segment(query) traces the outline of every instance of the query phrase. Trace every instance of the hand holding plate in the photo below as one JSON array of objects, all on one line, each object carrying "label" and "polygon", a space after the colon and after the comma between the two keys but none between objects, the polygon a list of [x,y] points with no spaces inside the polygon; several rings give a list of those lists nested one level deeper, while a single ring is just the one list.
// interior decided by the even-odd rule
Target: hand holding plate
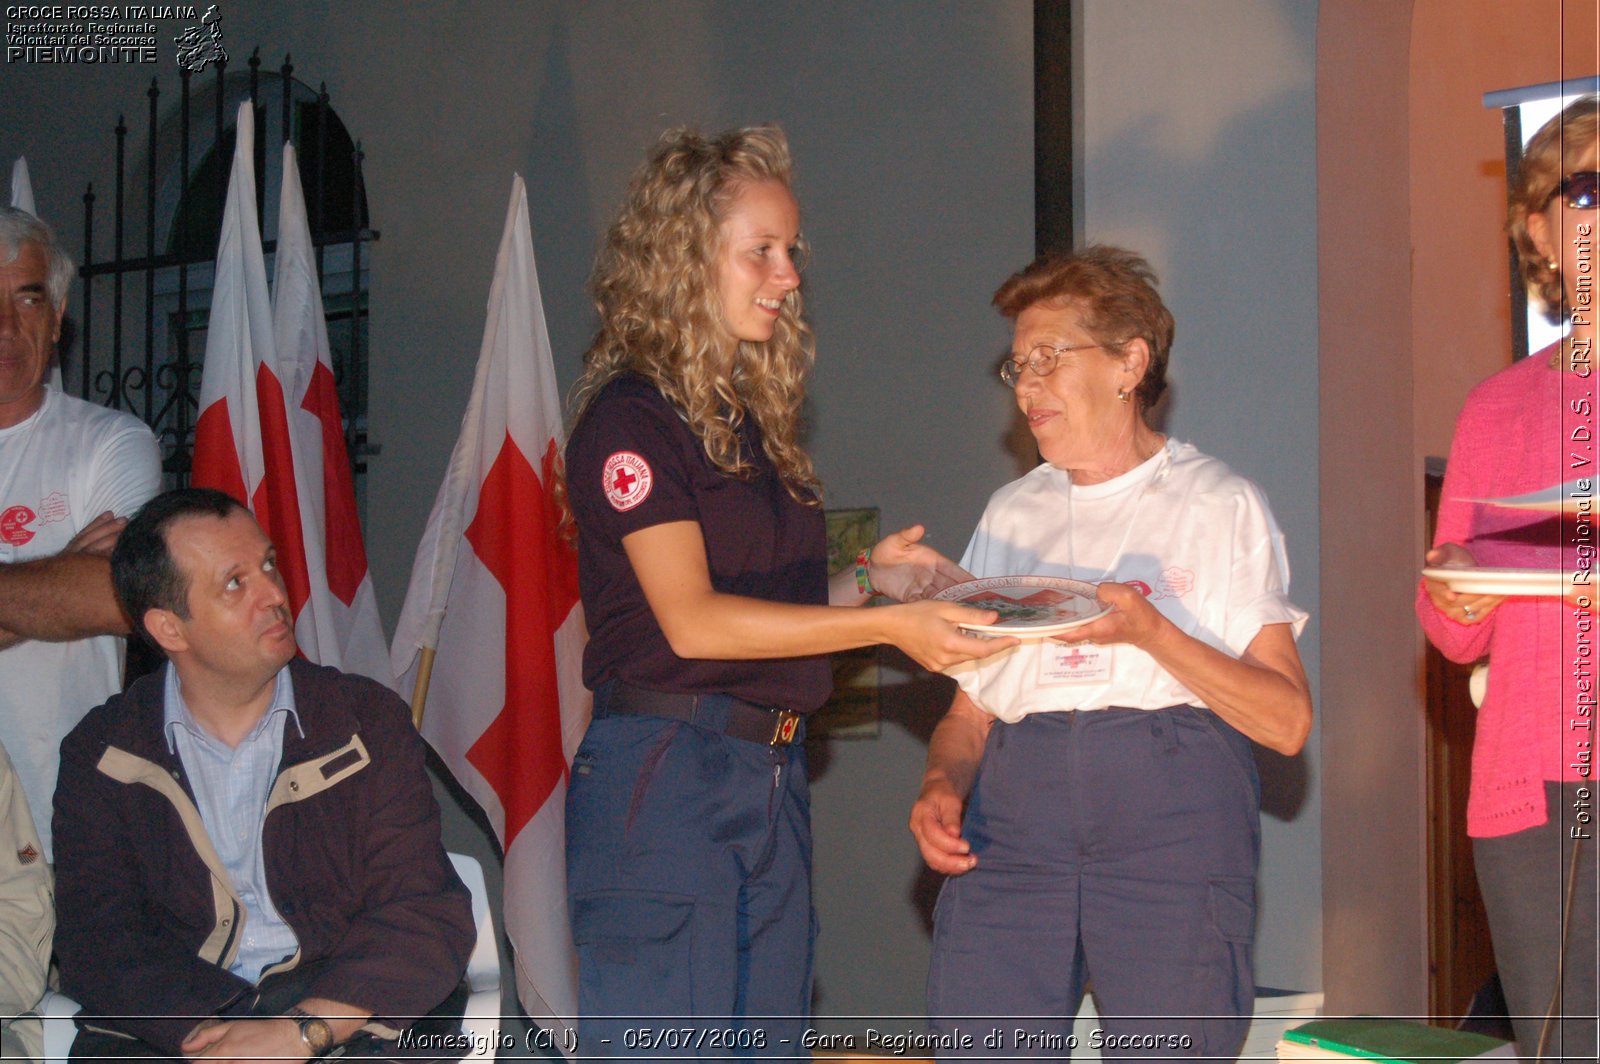
[{"label": "hand holding plate", "polygon": [[925,669],[940,671],[969,660],[986,657],[1017,645],[1019,640],[1013,637],[981,638],[962,631],[957,625],[991,625],[997,618],[995,611],[978,609],[935,600],[925,600],[885,608],[881,614],[894,622],[894,630],[885,641],[893,643]]},{"label": "hand holding plate", "polygon": [[[1425,577],[1424,588],[1436,610],[1457,623],[1468,625],[1480,623],[1503,601],[1503,596],[1452,591],[1443,580]],[[1467,548],[1458,543],[1448,542],[1437,545],[1425,555],[1425,564],[1431,568],[1476,568],[1475,558]]]},{"label": "hand holding plate", "polygon": [[1128,644],[1141,647],[1148,646],[1170,622],[1132,585],[1114,582],[1103,582],[1097,586],[1097,601],[1111,611],[1084,625],[1053,638],[1060,643]]}]

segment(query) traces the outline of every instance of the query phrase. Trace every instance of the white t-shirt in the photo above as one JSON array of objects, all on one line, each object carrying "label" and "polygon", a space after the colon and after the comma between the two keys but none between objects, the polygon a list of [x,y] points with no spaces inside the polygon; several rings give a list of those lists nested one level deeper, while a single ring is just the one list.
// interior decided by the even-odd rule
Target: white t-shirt
[{"label": "white t-shirt", "polygon": [[[1265,624],[1290,623],[1297,637],[1309,615],[1288,600],[1289,567],[1281,536],[1258,486],[1189,445],[1169,440],[1162,450],[1136,468],[1107,482],[1073,487],[1069,473],[1045,464],[994,493],[960,564],[976,576],[1045,575],[1098,583],[1111,580],[1138,585],[1156,608],[1186,634],[1238,657]],[[1036,638],[1006,652],[950,669],[965,693],[1001,721],[1014,722],[1031,713],[1121,707],[1155,709],[1183,703],[1204,704],[1143,651],[1128,644],[1082,651],[1096,662],[1068,661],[1074,648]]]},{"label": "white t-shirt", "polygon": [[[152,432],[135,417],[47,389],[45,403],[30,419],[0,432],[0,563],[19,562],[59,554],[82,528],[105,510],[127,517],[160,489],[159,447]],[[121,688],[123,640],[109,635],[64,642],[27,641],[0,651],[0,741],[9,751],[47,854],[52,854],[50,822],[61,740],[84,715]]]}]

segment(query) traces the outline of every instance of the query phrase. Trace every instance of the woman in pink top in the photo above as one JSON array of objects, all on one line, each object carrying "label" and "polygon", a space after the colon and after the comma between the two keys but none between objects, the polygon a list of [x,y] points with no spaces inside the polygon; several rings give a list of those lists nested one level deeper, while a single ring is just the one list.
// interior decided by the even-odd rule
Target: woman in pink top
[{"label": "woman in pink top", "polygon": [[[1600,632],[1594,612],[1600,586],[1579,583],[1566,600],[1456,593],[1437,580],[1423,580],[1416,609],[1430,641],[1452,660],[1467,663],[1488,655],[1492,665],[1477,725],[1467,819],[1499,969],[1520,1051],[1525,1057],[1595,1058],[1596,868],[1594,841],[1593,729]],[[1481,505],[1467,500],[1519,495],[1576,479],[1595,479],[1597,408],[1594,338],[1597,216],[1597,98],[1588,96],[1565,109],[1530,140],[1510,199],[1508,225],[1526,281],[1554,320],[1572,320],[1565,339],[1489,378],[1472,390],[1457,421],[1429,566],[1523,567],[1600,573],[1594,520]]]}]

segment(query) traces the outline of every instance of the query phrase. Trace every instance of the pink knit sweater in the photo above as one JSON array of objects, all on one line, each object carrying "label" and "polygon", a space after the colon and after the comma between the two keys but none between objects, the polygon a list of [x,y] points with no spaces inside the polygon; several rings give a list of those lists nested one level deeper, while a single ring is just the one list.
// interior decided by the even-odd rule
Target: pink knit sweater
[{"label": "pink knit sweater", "polygon": [[[1450,660],[1469,663],[1488,653],[1491,661],[1487,692],[1478,716],[1467,817],[1468,833],[1477,837],[1505,835],[1546,822],[1543,780],[1585,780],[1591,776],[1596,663],[1600,661],[1600,630],[1595,617],[1554,598],[1509,598],[1479,625],[1463,625],[1436,611],[1420,585],[1415,607],[1429,640]],[[1551,369],[1549,348],[1488,378],[1472,390],[1458,419],[1442,493],[1435,543],[1463,543],[1480,566],[1600,570],[1595,558],[1596,526],[1568,517],[1480,505],[1464,500],[1524,494],[1595,473],[1596,375],[1582,376]]]}]

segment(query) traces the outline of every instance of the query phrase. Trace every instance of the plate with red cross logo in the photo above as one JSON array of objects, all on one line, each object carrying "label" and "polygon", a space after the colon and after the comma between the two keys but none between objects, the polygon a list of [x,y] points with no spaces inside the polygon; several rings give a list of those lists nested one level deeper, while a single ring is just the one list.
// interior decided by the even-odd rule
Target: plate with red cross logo
[{"label": "plate with red cross logo", "polygon": [[1003,576],[978,579],[953,585],[934,595],[935,599],[998,612],[997,623],[986,625],[961,624],[962,629],[980,633],[1010,635],[1026,638],[1044,638],[1076,628],[1108,613],[1111,608],[1098,602],[1095,585],[1082,581],[1044,576]]}]

